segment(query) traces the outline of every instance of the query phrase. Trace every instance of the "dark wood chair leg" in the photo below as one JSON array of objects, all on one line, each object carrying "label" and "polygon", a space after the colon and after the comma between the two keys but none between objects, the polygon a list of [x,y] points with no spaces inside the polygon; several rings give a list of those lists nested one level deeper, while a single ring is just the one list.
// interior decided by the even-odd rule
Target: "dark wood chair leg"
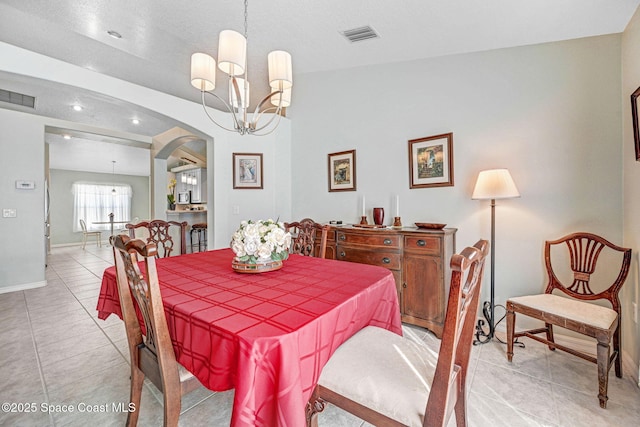
[{"label": "dark wood chair leg", "polygon": [[177,427],[181,409],[181,395],[179,390],[163,390],[164,404],[164,427]]},{"label": "dark wood chair leg", "polygon": [[616,353],[615,366],[615,373],[618,378],[622,378],[622,368],[621,355],[622,357],[621,348],[621,329],[619,324],[618,327],[614,333],[613,340],[613,349]]},{"label": "dark wood chair leg", "polygon": [[454,411],[456,419],[456,427],[466,427],[466,422],[467,418],[466,413],[466,397],[465,392],[466,388],[464,384],[466,379],[461,379],[461,383],[458,388],[458,395],[454,407]]},{"label": "dark wood chair leg", "polygon": [[[553,325],[549,323],[545,323],[547,340],[553,343],[554,343]],[[549,348],[551,351],[555,351],[555,347],[549,344]]]},{"label": "dark wood chair leg", "polygon": [[318,387],[316,387],[313,392],[309,400],[306,405],[306,419],[307,427],[318,427],[318,414],[325,409],[325,401],[321,399],[320,400]]},{"label": "dark wood chair leg", "polygon": [[515,325],[515,313],[507,302],[507,358],[509,362],[512,362],[513,354],[514,331]]},{"label": "dark wood chair leg", "polygon": [[132,427],[137,425],[140,407],[142,389],[144,381],[145,376],[143,372],[136,367],[138,366],[132,365],[131,374],[130,399],[130,403],[134,404],[134,410],[128,412],[126,424],[127,427]]},{"label": "dark wood chair leg", "polygon": [[609,367],[610,347],[608,342],[598,342],[597,347],[597,362],[598,372],[599,392],[598,396],[601,408],[606,408],[608,398],[607,394],[608,386],[608,373]]}]

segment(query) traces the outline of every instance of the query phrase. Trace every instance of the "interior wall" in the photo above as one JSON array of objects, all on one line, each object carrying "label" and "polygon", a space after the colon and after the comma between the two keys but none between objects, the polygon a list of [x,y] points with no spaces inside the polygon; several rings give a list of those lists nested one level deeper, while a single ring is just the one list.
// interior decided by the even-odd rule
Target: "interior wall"
[{"label": "interior wall", "polygon": [[[339,220],[349,224],[359,220],[361,196],[366,196],[368,219],[374,206],[384,207],[387,224],[392,220],[394,195],[399,195],[402,223],[410,227],[416,222],[438,222],[457,228],[457,250],[490,236],[490,202],[470,199],[478,173],[483,169],[509,168],[522,197],[496,201],[496,304],[504,304],[508,297],[540,292],[544,287],[543,241],[581,230],[597,233],[618,244],[622,243],[621,49],[621,35],[611,35],[567,41],[422,60],[303,75],[296,80],[296,103],[289,113],[292,121],[293,180],[293,217],[311,217],[318,221]],[[409,189],[408,140],[453,131],[454,187]],[[357,192],[328,193],[327,154],[352,149],[356,150]],[[482,295],[489,299],[489,267]],[[637,345],[638,338],[627,340],[626,346]],[[500,317],[505,310],[496,309],[496,315]]]},{"label": "interior wall", "polygon": [[[0,245],[0,292],[23,288],[42,286],[46,284],[45,278],[44,179],[44,122],[36,117],[23,113],[0,109],[0,146],[3,153],[0,157],[0,209],[15,209],[17,217],[11,218],[0,217],[0,234],[6,244]],[[16,189],[16,179],[35,182],[35,189],[31,190]]]},{"label": "interior wall", "polygon": [[[636,160],[631,110],[630,96],[640,85],[640,59],[638,55],[640,48],[640,9],[638,9],[622,36],[622,105],[624,132],[623,157],[624,163],[624,245],[635,249],[640,246],[640,200],[638,193],[640,186],[640,163]],[[632,266],[627,282],[621,292],[621,299],[624,307],[622,323],[623,344],[630,343],[624,347],[629,353],[635,364],[637,375],[640,364],[640,325],[633,319],[640,314],[637,307],[640,299],[640,292],[638,258],[638,250],[633,253]],[[636,303],[635,314],[631,303]]]},{"label": "interior wall", "polygon": [[[208,213],[208,221],[214,225],[213,248],[227,247],[233,233],[242,219],[290,217],[291,154],[281,148],[291,146],[290,119],[284,118],[276,131],[267,137],[244,137],[222,130],[211,122],[203,112],[201,105],[50,58],[0,42],[0,70],[94,90],[102,94],[141,106],[173,118],[209,137],[214,149],[207,152],[208,161],[213,159],[215,174],[208,189],[208,200],[215,200]],[[19,176],[36,181],[36,191],[17,196],[11,180],[3,180],[0,186],[0,195],[7,207],[18,206],[18,218],[11,219],[0,218],[0,233],[12,242],[12,246],[0,249],[0,292],[45,284],[44,267],[44,194],[42,189],[44,181],[44,126],[55,122],[58,127],[60,121],[29,114],[14,113],[0,109],[0,126],[4,129],[0,138],[3,147],[10,155],[1,157],[3,176]],[[232,184],[232,152],[264,153],[265,162],[264,190],[234,190]],[[228,116],[216,110],[208,111],[220,121],[231,120]],[[156,196],[166,199],[166,184]]]},{"label": "interior wall", "polygon": [[[51,218],[51,245],[62,245],[82,242],[82,232],[73,232],[73,209],[74,197],[72,191],[73,182],[82,181],[100,183],[130,184],[132,188],[131,211],[131,219],[137,217],[141,220],[149,219],[150,215],[149,190],[149,177],[114,174],[107,174],[51,169],[50,174]],[[103,232],[103,240],[108,240],[109,232]],[[115,228],[124,228],[124,224],[117,224]],[[103,220],[108,222],[108,217]],[[90,229],[92,226],[87,224]]]}]

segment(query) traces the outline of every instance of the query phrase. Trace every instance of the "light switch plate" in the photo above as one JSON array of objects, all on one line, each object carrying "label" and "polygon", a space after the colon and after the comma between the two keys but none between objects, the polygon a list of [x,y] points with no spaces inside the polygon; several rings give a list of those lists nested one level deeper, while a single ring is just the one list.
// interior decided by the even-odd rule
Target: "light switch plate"
[{"label": "light switch plate", "polygon": [[17,210],[15,209],[10,209],[4,208],[3,211],[3,218],[15,218],[17,215]]},{"label": "light switch plate", "polygon": [[16,188],[17,189],[22,189],[31,190],[35,189],[35,182],[33,181],[18,180],[15,182]]}]

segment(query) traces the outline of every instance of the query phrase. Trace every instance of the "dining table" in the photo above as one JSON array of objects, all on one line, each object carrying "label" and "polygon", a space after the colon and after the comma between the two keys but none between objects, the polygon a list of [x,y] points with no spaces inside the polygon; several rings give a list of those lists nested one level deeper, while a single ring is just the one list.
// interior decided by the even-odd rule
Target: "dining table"
[{"label": "dining table", "polygon": [[114,221],[114,214],[110,212],[109,217],[109,221],[93,221],[92,224],[99,225],[111,224],[110,225],[110,236],[114,236],[114,224],[125,224],[131,222],[129,221]]},{"label": "dining table", "polygon": [[[377,266],[295,255],[290,255],[281,269],[257,274],[237,273],[232,267],[233,252],[227,248],[157,259],[156,266],[165,313],[177,361],[196,376],[205,387],[214,391],[235,390],[230,426],[301,426],[306,424],[305,407],[316,385],[322,369],[336,349],[344,342],[365,326],[374,325],[402,335],[399,306],[394,277],[390,270]],[[113,313],[122,318],[116,282],[115,266],[104,270],[97,306],[98,318],[105,319]]]}]

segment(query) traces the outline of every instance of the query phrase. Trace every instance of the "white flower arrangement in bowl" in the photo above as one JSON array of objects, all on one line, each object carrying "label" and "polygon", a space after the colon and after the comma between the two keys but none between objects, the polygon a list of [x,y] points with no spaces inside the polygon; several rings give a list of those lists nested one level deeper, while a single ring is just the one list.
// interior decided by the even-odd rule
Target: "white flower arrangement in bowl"
[{"label": "white flower arrangement in bowl", "polygon": [[[238,230],[234,233],[230,244],[232,249],[236,256],[233,263],[234,270],[246,272],[268,271],[280,268],[282,265],[282,261],[287,259],[289,255],[289,248],[291,244],[291,234],[285,231],[283,223],[267,219],[269,220],[246,221],[242,221]],[[267,267],[256,267],[254,266],[267,265]]]}]

